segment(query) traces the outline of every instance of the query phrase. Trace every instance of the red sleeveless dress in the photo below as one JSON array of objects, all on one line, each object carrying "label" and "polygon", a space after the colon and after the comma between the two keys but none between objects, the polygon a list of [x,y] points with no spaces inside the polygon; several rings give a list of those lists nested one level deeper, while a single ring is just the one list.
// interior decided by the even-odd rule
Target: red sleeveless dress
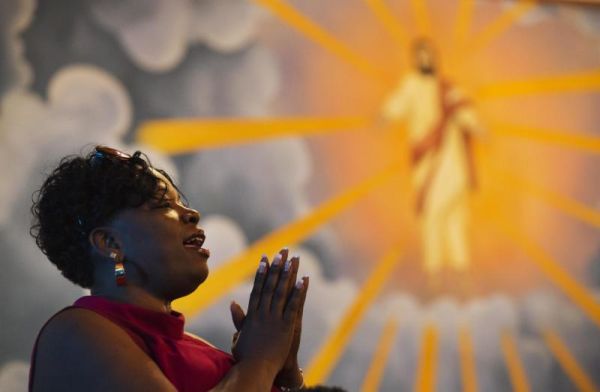
[{"label": "red sleeveless dress", "polygon": [[[115,323],[125,330],[136,344],[151,357],[178,391],[192,391],[196,392],[207,391],[214,387],[227,373],[234,364],[234,360],[231,355],[207,344],[199,339],[184,333],[184,315],[174,311],[169,314],[149,310],[133,305],[116,302],[97,296],[86,296],[77,300],[72,307],[91,310]],[[31,392],[35,363],[38,336],[32,354],[29,388]],[[274,386],[271,392],[279,392],[278,388]]]}]

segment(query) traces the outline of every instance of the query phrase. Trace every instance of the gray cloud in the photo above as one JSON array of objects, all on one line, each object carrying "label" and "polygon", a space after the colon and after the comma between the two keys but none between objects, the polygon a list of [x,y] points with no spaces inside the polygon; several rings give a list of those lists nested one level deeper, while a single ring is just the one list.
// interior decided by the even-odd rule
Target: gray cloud
[{"label": "gray cloud", "polygon": [[182,61],[190,44],[203,43],[215,50],[222,52],[228,52],[239,49],[248,44],[252,38],[263,13],[255,6],[243,0],[153,0],[149,1],[135,0],[120,1],[105,0],[98,2],[90,3],[92,14],[101,26],[115,35],[122,46],[136,65],[142,69],[152,72],[164,72],[172,69]]},{"label": "gray cloud", "polygon": [[264,47],[252,45],[233,53],[222,54],[203,47],[196,47],[190,50],[189,54],[173,72],[165,75],[137,74],[132,76],[131,87],[134,100],[137,104],[138,116],[159,117],[185,117],[224,116],[256,116],[268,114],[269,105],[279,88],[277,65],[272,55]]},{"label": "gray cloud", "polygon": [[143,146],[124,145],[121,140],[131,121],[132,116],[129,98],[123,86],[116,80],[98,68],[79,65],[61,69],[50,82],[47,101],[26,90],[12,90],[2,101],[0,121],[0,166],[11,169],[5,172],[5,186],[0,187],[0,252],[3,256],[3,273],[1,277],[0,293],[8,301],[0,312],[0,317],[3,321],[3,330],[0,336],[0,361],[15,358],[26,360],[29,354],[37,331],[48,317],[62,306],[66,306],[82,294],[82,290],[65,281],[36,247],[29,234],[31,195],[41,184],[45,173],[63,156],[82,152],[82,146],[90,147],[95,144],[107,144],[127,150],[140,148],[146,152],[157,166],[165,168],[177,178],[177,170],[167,157]]},{"label": "gray cloud", "polygon": [[188,2],[184,0],[130,0],[128,1],[103,1],[91,3],[92,13],[101,26],[108,31],[113,32],[131,59],[138,67],[153,72],[163,72],[173,68],[184,58],[187,47],[187,28]]},{"label": "gray cloud", "polygon": [[0,367],[0,389],[4,392],[19,392],[27,390],[28,386],[27,379],[28,381],[29,364],[22,361],[11,361]]},{"label": "gray cloud", "polygon": [[214,49],[221,52],[227,52],[238,49],[248,44],[254,39],[258,26],[267,13],[261,8],[246,0],[194,0],[192,4],[192,23],[190,23],[190,39],[194,42],[202,42]]},{"label": "gray cloud", "polygon": [[30,24],[34,9],[34,0],[21,1],[19,0],[8,0],[0,2],[0,97],[13,87],[24,85],[29,82],[31,75],[31,71],[22,57],[23,46],[19,39],[19,34]]},{"label": "gray cloud", "polygon": [[0,188],[0,224],[6,224],[12,209],[12,204],[18,200],[23,187],[35,165],[46,159],[46,163],[69,153],[76,153],[84,144],[92,142],[111,144],[119,141],[127,129],[131,121],[131,109],[127,94],[120,84],[99,69],[86,66],[73,66],[59,71],[49,85],[48,100],[44,101],[36,95],[24,90],[14,90],[3,98],[1,110],[3,114],[0,118],[0,161],[4,167],[14,167],[8,172],[10,186]]}]

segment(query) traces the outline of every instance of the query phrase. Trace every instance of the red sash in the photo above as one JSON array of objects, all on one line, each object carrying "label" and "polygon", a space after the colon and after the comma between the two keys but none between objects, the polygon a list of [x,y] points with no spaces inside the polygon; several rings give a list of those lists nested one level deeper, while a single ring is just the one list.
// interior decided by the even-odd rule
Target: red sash
[{"label": "red sash", "polygon": [[[412,146],[411,153],[411,162],[414,167],[428,154],[438,154],[447,133],[447,126],[449,122],[459,109],[469,104],[469,100],[461,100],[451,103],[447,96],[451,86],[447,81],[440,81],[439,86],[439,102],[441,110],[441,115],[437,122],[429,133],[419,141]],[[440,164],[438,159],[430,167],[425,180],[416,193],[416,210],[419,215],[423,212],[426,200],[431,184]],[[461,128],[461,132],[463,137],[469,173],[470,186],[474,188],[476,183],[475,172],[472,149],[473,146],[471,133],[466,129]]]}]

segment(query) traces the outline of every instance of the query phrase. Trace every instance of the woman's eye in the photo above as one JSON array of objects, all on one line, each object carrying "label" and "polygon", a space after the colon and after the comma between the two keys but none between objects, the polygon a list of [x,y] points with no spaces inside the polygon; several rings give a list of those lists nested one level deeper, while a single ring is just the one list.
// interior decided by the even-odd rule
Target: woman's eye
[{"label": "woman's eye", "polygon": [[159,204],[154,206],[155,210],[156,209],[171,208],[171,204],[168,202],[164,202],[166,203]]}]

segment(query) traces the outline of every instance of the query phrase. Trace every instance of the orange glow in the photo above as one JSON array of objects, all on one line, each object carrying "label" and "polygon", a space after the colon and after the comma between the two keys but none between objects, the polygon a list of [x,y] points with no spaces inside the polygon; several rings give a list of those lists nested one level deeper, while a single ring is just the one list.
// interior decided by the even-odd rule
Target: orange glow
[{"label": "orange glow", "polygon": [[335,38],[334,37],[283,0],[253,0],[258,4],[269,9],[283,21],[299,31],[307,37],[335,55],[351,64],[364,73],[378,81],[387,82],[387,76],[383,73],[366,58],[348,48],[345,44]]},{"label": "orange glow", "polygon": [[[549,87],[543,85],[534,101],[526,95],[474,102],[487,134],[476,144],[479,188],[472,198],[471,239],[474,265],[471,271],[479,292],[500,291],[519,294],[545,281],[534,268],[511,268],[522,265],[524,259],[513,245],[495,234],[489,224],[490,212],[497,211],[511,216],[514,223],[534,232],[536,238],[549,237],[558,232],[575,232],[576,219],[566,226],[559,210],[541,210],[541,201],[521,196],[511,181],[496,175],[489,161],[519,170],[519,174],[551,189],[568,190],[567,196],[582,186],[583,166],[588,162],[574,151],[561,153],[560,159],[548,154],[549,145],[592,151],[594,144],[588,130],[595,126],[587,107],[557,91],[547,94]],[[508,10],[490,3],[484,9],[468,0],[446,1],[429,0],[419,23],[415,18],[414,7],[418,2],[384,3],[407,38],[407,46],[399,50],[397,40],[372,9],[382,1],[369,0],[359,5],[346,4],[343,17],[322,23],[318,13],[305,13],[348,45],[384,68],[384,73],[395,74],[400,81],[410,63],[408,43],[419,34],[425,16],[433,27],[432,38],[438,44],[442,69],[460,87],[472,96],[482,86],[499,86],[506,80],[534,81],[542,79],[539,75],[578,75],[582,70],[598,68],[597,60],[591,53],[577,54],[578,62],[565,63],[566,46],[559,50],[543,43],[569,41],[591,46],[593,42],[569,28],[564,22],[545,23],[535,28],[535,34],[524,34],[518,20],[535,6],[531,2],[521,3]],[[356,179],[378,170],[388,162],[401,157],[404,163],[399,179],[374,193],[333,224],[349,244],[359,243],[356,260],[369,260],[377,256],[377,250],[387,246],[400,237],[408,240],[407,263],[403,263],[397,276],[399,287],[418,294],[426,283],[420,263],[419,228],[413,209],[414,200],[409,181],[408,145],[402,124],[392,124],[392,131],[387,132],[375,125],[383,101],[396,83],[383,86],[356,77],[355,71],[341,66],[338,60],[298,38],[298,46],[287,54],[303,72],[289,77],[295,80],[293,92],[283,89],[283,95],[302,96],[302,113],[363,114],[374,119],[374,127],[367,131],[314,138],[309,143],[319,163],[318,179],[330,172],[336,175],[326,177],[327,188],[315,191],[316,200],[325,197],[327,189],[344,189]],[[456,69],[454,65],[459,54],[455,44],[463,35],[465,44],[481,42],[485,43]],[[279,40],[278,27],[271,25],[265,43],[285,55],[290,40]],[[590,257],[595,245],[578,243],[569,262],[578,265]],[[490,137],[497,134],[518,136],[516,127],[505,127],[505,123],[522,124],[523,136],[532,142],[521,143],[517,137]],[[566,137],[532,130],[563,129]],[[502,126],[498,127],[487,119],[500,119]],[[563,247],[573,248],[573,243],[563,243]],[[361,19],[361,29],[357,28],[355,21]],[[569,129],[581,130],[576,136]],[[518,271],[509,275],[505,270]]]}]

